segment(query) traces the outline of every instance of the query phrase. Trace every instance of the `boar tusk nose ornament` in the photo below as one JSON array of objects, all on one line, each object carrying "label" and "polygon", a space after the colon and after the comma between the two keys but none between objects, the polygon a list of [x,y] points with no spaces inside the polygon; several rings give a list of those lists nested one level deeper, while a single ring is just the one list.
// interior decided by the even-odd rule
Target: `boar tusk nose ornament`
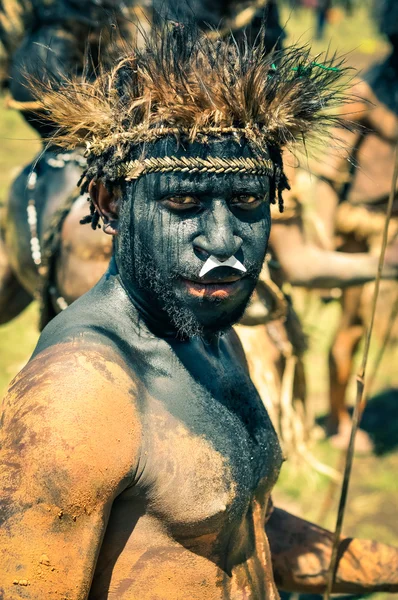
[{"label": "boar tusk nose ornament", "polygon": [[242,263],[233,256],[229,257],[227,260],[223,261],[218,260],[214,255],[210,255],[204,264],[199,274],[199,277],[203,277],[210,271],[216,268],[221,267],[229,267],[238,270],[242,272],[246,272],[247,270]]}]

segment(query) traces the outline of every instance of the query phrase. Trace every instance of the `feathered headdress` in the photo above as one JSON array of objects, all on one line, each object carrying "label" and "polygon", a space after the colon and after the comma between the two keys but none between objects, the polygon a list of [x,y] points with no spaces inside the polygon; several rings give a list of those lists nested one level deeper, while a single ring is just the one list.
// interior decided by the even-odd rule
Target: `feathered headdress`
[{"label": "feathered headdress", "polygon": [[[187,25],[169,24],[152,30],[141,48],[127,48],[111,69],[100,68],[95,81],[73,79],[61,88],[49,82],[36,84],[36,94],[50,119],[60,126],[55,142],[67,149],[85,145],[88,164],[83,176],[86,184],[94,178],[102,180],[105,185],[112,186],[124,179],[136,179],[145,173],[157,171],[206,172],[239,172],[272,175],[276,192],[288,186],[283,174],[281,148],[306,140],[310,135],[321,133],[338,119],[329,110],[344,101],[342,77],[346,71],[338,60],[326,59],[322,64],[311,60],[308,48],[291,47],[282,52],[267,54],[261,42],[250,48],[248,44],[237,45],[233,37],[221,40],[210,39]],[[216,156],[206,159],[177,157],[151,158],[146,151],[152,142],[169,135],[184,143],[205,142],[210,138],[232,137],[247,140],[254,150],[254,159],[222,159]]]}]

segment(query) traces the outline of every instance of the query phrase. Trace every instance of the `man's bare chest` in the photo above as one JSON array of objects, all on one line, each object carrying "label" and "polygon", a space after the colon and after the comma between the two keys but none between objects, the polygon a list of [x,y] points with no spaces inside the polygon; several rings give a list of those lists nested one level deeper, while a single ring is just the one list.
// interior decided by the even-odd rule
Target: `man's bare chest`
[{"label": "man's bare chest", "polygon": [[[93,598],[134,598],[143,593],[152,598],[244,598],[248,588],[253,591],[252,597],[262,597],[258,591],[267,577],[268,563],[262,559],[262,547],[266,544],[265,529],[270,492],[279,473],[281,454],[278,441],[265,411],[257,401],[257,395],[246,395],[246,407],[241,411],[232,410],[230,401],[221,402],[191,381],[191,392],[187,392],[182,406],[181,390],[174,389],[173,384],[160,378],[157,383],[169,399],[168,403],[158,389],[152,389],[142,401],[142,442],[134,485],[125,490],[114,502],[93,582]],[[247,561],[256,563],[256,581],[247,580]],[[103,591],[107,586],[113,592],[106,596]],[[185,382],[180,380],[180,386],[186,391]]]},{"label": "man's bare chest", "polygon": [[240,523],[259,487],[264,497],[275,483],[281,465],[281,454],[278,440],[262,403],[250,381],[242,381],[233,373],[223,381],[206,385],[181,371],[175,380],[160,377],[147,391],[143,416],[143,440],[139,470],[137,474],[138,487],[145,492],[148,511],[172,528],[175,536],[187,534],[187,526],[194,537],[220,532],[225,526]]}]

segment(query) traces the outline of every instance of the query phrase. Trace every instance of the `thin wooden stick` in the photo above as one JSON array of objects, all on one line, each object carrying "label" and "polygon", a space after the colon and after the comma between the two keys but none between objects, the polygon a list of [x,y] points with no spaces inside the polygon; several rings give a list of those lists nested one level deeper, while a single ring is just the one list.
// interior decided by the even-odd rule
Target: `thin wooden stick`
[{"label": "thin wooden stick", "polygon": [[364,393],[366,369],[372,332],[373,328],[383,266],[388,237],[388,229],[392,212],[393,202],[395,197],[398,175],[398,143],[395,152],[395,163],[390,194],[386,214],[383,233],[382,244],[379,260],[372,303],[371,317],[367,332],[365,339],[365,344],[362,361],[356,378],[357,382],[357,389],[356,398],[352,422],[352,426],[349,444],[347,450],[345,468],[333,542],[331,560],[328,573],[327,587],[325,595],[325,600],[329,600],[332,591],[337,569],[337,558],[347,498],[350,477],[352,469],[356,434],[365,406],[365,398]]}]

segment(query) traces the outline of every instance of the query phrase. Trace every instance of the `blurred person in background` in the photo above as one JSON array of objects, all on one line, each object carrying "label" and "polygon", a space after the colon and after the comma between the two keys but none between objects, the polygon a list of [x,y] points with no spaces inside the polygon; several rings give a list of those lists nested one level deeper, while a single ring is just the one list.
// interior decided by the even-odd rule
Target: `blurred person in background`
[{"label": "blurred person in background", "polygon": [[325,28],[327,21],[328,13],[330,9],[332,4],[332,0],[317,0],[316,13],[316,39],[323,39],[324,35]]},{"label": "blurred person in background", "polygon": [[[389,40],[391,49],[387,57],[378,62],[353,83],[351,92],[356,101],[344,109],[347,124],[356,123],[359,127],[354,130],[349,128],[336,130],[333,137],[340,145],[339,151],[332,151],[313,168],[319,178],[315,192],[319,199],[318,211],[323,223],[324,238],[331,249],[335,247],[336,237],[339,249],[344,252],[368,252],[375,257],[379,255],[387,201],[389,195],[394,165],[395,150],[398,140],[398,2],[394,0],[385,0],[375,4],[375,16],[382,32]],[[344,291],[342,298],[342,315],[338,331],[330,353],[330,410],[328,431],[334,445],[340,449],[347,446],[351,428],[349,414],[346,404],[346,391],[352,370],[354,353],[362,336],[369,313],[370,288],[355,287]],[[398,292],[397,283],[383,282],[376,319],[375,333],[389,330],[393,324],[388,318],[393,315]],[[386,257],[395,261],[398,251],[398,200],[395,199],[389,230],[389,244]],[[372,448],[371,441],[366,433],[360,429],[357,439],[357,449],[368,453]],[[396,328],[391,331],[393,341],[396,334]]]},{"label": "blurred person in background", "polygon": [[306,8],[310,9],[314,12],[316,24],[315,25],[315,37],[319,40],[323,38],[325,28],[327,21],[328,13],[332,3],[332,0],[297,0],[297,6],[302,6]]}]

